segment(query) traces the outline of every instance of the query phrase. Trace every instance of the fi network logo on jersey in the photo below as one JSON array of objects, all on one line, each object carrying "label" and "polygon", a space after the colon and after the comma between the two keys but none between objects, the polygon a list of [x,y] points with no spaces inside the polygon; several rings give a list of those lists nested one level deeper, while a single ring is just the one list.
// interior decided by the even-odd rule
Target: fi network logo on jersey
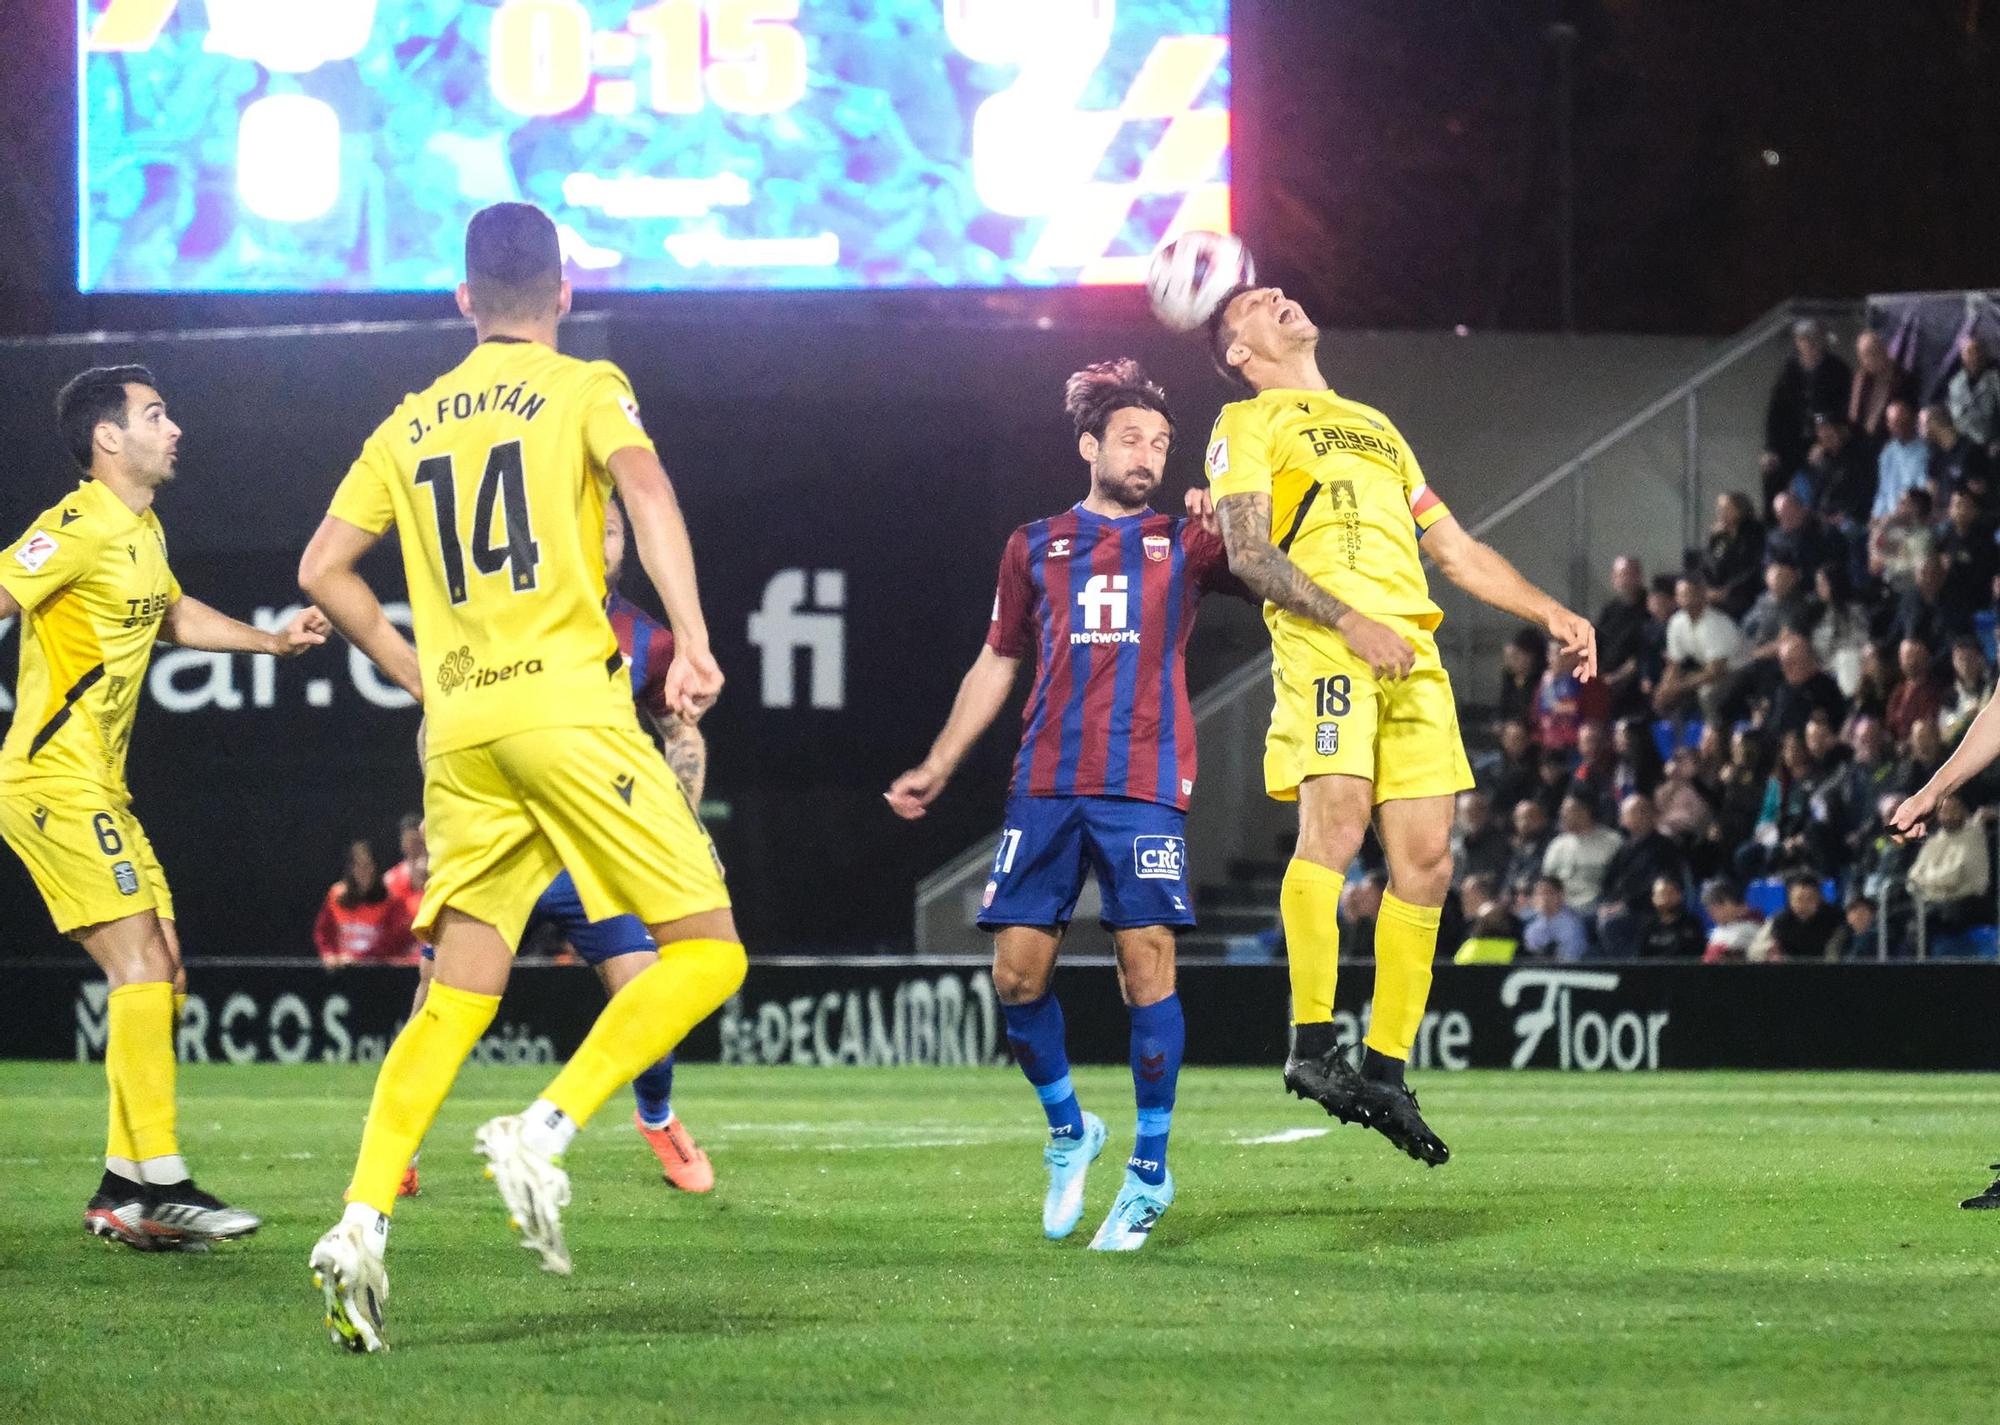
[{"label": "fi network logo on jersey", "polygon": [[[814,709],[839,710],[845,706],[845,574],[841,571],[794,569],[779,570],[766,584],[760,608],[748,616],[748,640],[761,651],[761,701],[766,708],[793,708],[798,703],[797,674],[798,655],[803,652],[807,665],[808,704]],[[808,583],[813,598],[807,607]]]},{"label": "fi network logo on jersey", "polygon": [[1070,632],[1071,645],[1139,643],[1138,630],[1129,628],[1129,576],[1097,574],[1090,577],[1075,600],[1081,611],[1083,630]]}]

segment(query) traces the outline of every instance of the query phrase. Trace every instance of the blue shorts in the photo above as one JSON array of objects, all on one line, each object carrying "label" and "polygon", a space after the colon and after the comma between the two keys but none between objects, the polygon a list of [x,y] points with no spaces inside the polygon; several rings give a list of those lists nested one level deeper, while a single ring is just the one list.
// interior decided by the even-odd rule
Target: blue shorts
[{"label": "blue shorts", "polygon": [[[657,948],[645,924],[637,916],[621,915],[598,921],[589,920],[569,872],[563,871],[538,900],[530,915],[522,942],[540,925],[552,925],[585,963],[594,966],[627,953],[652,952]],[[422,952],[425,959],[434,959],[434,950],[426,944]]]},{"label": "blue shorts", "polygon": [[984,930],[1011,925],[1067,925],[1089,870],[1095,872],[1103,902],[1101,923],[1110,930],[1149,926],[1192,927],[1195,923],[1185,838],[1186,813],[1170,806],[1125,798],[1014,796],[1006,803],[1005,822],[977,924]]}]

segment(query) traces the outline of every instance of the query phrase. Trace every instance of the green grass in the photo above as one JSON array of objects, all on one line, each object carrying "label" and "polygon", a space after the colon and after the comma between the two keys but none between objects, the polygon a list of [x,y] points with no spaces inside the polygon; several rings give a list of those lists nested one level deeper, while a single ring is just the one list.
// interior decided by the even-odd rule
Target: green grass
[{"label": "green grass", "polygon": [[1038,1135],[1030,1093],[1006,1071],[683,1069],[676,1096],[722,1180],[709,1199],[683,1199],[662,1186],[619,1101],[571,1153],[573,1279],[546,1277],[512,1239],[469,1150],[472,1127],[540,1087],[536,1070],[468,1068],[429,1141],[422,1197],[401,1210],[390,1250],[389,1355],[352,1359],[327,1344],[304,1258],[337,1212],[372,1074],[361,1067],[183,1069],[183,1139],[205,1185],[267,1216],[260,1236],[204,1255],[139,1255],[86,1240],[78,1226],[101,1144],[102,1074],[80,1065],[0,1064],[7,1133],[0,1164],[0,1420],[267,1421],[1128,1421],[1942,1421],[1991,1417],[2000,1215],[1959,1212],[2000,1138],[2000,1081],[1976,1077],[1860,1075],[1430,1075],[1425,1106],[1457,1157],[1428,1172],[1353,1127],[1294,1142],[1243,1141],[1328,1123],[1276,1091],[1276,1072],[1194,1070],[1183,1076],[1173,1155],[1181,1197],[1142,1254],[1114,1258],[1083,1250],[1113,1193],[1129,1131],[1129,1081],[1121,1070],[1080,1071],[1083,1097],[1115,1126],[1076,1236],[1061,1245],[1040,1239]]}]

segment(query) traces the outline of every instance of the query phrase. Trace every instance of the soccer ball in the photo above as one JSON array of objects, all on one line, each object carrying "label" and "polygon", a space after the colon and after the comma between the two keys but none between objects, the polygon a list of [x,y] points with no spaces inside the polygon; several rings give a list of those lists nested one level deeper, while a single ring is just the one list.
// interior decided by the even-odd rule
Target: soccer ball
[{"label": "soccer ball", "polygon": [[1254,263],[1245,245],[1232,234],[1190,229],[1159,247],[1152,257],[1146,281],[1152,311],[1163,324],[1176,331],[1190,331],[1202,325],[1211,316],[1218,302],[1234,287],[1255,281]]}]

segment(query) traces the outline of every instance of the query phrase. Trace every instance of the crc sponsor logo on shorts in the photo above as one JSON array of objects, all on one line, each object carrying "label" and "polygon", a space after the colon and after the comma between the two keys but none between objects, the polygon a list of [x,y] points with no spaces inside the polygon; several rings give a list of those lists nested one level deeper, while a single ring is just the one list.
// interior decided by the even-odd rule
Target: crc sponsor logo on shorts
[{"label": "crc sponsor logo on shorts", "polygon": [[1340,728],[1337,722],[1323,721],[1317,724],[1315,743],[1316,754],[1320,756],[1335,756],[1339,749]]},{"label": "crc sponsor logo on shorts", "polygon": [[446,655],[439,666],[436,678],[440,693],[450,694],[462,687],[483,688],[494,686],[517,678],[538,675],[544,671],[544,662],[539,658],[519,659],[510,664],[495,668],[479,668],[467,645]]},{"label": "crc sponsor logo on shorts", "polygon": [[1180,881],[1185,877],[1186,859],[1184,839],[1178,836],[1145,835],[1134,838],[1135,875],[1141,879]]}]

